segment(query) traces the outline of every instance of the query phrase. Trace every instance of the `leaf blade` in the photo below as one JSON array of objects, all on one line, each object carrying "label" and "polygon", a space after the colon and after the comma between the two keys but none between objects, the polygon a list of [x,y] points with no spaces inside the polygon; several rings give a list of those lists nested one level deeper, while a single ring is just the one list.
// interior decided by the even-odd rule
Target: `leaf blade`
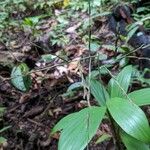
[{"label": "leaf blade", "polygon": [[146,117],[143,111],[136,105],[125,99],[119,98],[112,98],[111,100],[107,102],[107,106],[109,111],[113,118],[122,129],[127,133],[133,137],[143,142],[150,142],[150,128]]},{"label": "leaf blade", "polygon": [[86,108],[76,113],[69,115],[56,124],[56,125],[52,131],[52,133],[56,132],[58,130],[62,130],[59,142],[58,147],[59,150],[71,150],[69,149],[76,150],[83,150],[94,135],[100,124],[102,119],[103,118],[106,111],[106,107],[93,107],[95,106],[87,108]]},{"label": "leaf blade", "polygon": [[93,95],[100,105],[105,106],[106,105],[106,101],[109,99],[109,95],[105,88],[101,83],[96,80],[92,79],[90,83],[91,85],[90,84],[91,90],[92,95]]},{"label": "leaf blade", "polygon": [[130,93],[128,95],[134,103],[138,105],[138,106],[149,105],[150,103],[150,88],[144,88],[146,89],[137,90]]},{"label": "leaf blade", "polygon": [[[111,98],[115,97],[119,97],[122,98],[126,96],[124,95],[128,90],[130,84],[132,72],[133,70],[131,65],[130,65],[128,66],[127,66],[117,75],[116,80],[112,78],[109,82],[109,89],[111,94]],[[123,91],[124,89],[124,93]]]},{"label": "leaf blade", "polygon": [[127,149],[128,150],[136,150],[134,149],[139,150],[149,150],[149,145],[142,142],[134,138],[122,131],[121,134],[121,138],[123,142]]},{"label": "leaf blade", "polygon": [[31,80],[30,75],[26,75],[29,73],[29,69],[27,65],[24,63],[22,63],[18,66],[14,67],[11,73],[11,81],[14,86],[18,89],[24,92],[28,91],[31,85]]}]

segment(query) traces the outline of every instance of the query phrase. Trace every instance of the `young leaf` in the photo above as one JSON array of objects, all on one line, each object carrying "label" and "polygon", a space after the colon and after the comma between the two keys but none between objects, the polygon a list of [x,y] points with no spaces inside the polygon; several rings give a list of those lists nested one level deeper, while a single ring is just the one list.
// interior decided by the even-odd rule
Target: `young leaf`
[{"label": "young leaf", "polygon": [[119,98],[112,98],[111,100],[107,102],[107,106],[109,111],[113,118],[123,130],[131,136],[141,141],[146,143],[150,142],[150,129],[148,121],[144,113],[138,106],[131,102],[125,99]]},{"label": "young leaf", "polygon": [[29,26],[34,26],[39,22],[40,16],[37,16],[33,17],[29,17],[24,19],[23,24]]},{"label": "young leaf", "polygon": [[100,143],[111,138],[111,135],[105,133],[101,136],[100,136],[96,142],[96,144]]},{"label": "young leaf", "polygon": [[[116,80],[112,78],[109,83],[109,87],[111,95],[111,98],[115,97],[119,97],[121,98],[125,97],[124,93],[125,92],[125,94],[128,90],[130,84],[132,72],[133,70],[132,66],[130,65],[131,66],[127,66],[117,75]],[[123,91],[124,89],[124,92]]]},{"label": "young leaf", "polygon": [[121,138],[123,142],[127,149],[128,150],[149,150],[149,145],[142,142],[134,138],[122,131],[121,134]]},{"label": "young leaf", "polygon": [[58,147],[58,150],[83,150],[94,135],[96,132],[106,111],[106,108],[104,107],[88,107],[90,108],[86,108],[76,113],[71,114],[59,121],[53,129],[51,134],[52,134],[57,131],[61,131],[61,134]]},{"label": "young leaf", "polygon": [[3,137],[0,136],[0,145],[6,142],[7,140]]},{"label": "young leaf", "polygon": [[106,100],[110,99],[109,98],[109,95],[104,86],[99,82],[93,79],[92,79],[90,83],[91,83],[90,87],[91,85],[91,91],[92,95],[93,95],[100,105],[105,106],[106,104]]},{"label": "young leaf", "polygon": [[73,90],[79,88],[83,87],[83,83],[81,82],[76,82],[72,84],[68,87],[67,92],[68,90],[68,92]]},{"label": "young leaf", "polygon": [[30,71],[29,70],[28,66],[24,63],[23,63],[18,66],[14,67],[11,73],[11,81],[14,86],[18,89],[25,92],[28,91],[31,85],[31,80],[30,75],[28,75],[26,74]]},{"label": "young leaf", "polygon": [[132,99],[130,100],[134,100],[132,101],[139,106],[148,105],[150,105],[150,88],[144,88],[146,89],[137,90],[130,93],[127,95]]}]

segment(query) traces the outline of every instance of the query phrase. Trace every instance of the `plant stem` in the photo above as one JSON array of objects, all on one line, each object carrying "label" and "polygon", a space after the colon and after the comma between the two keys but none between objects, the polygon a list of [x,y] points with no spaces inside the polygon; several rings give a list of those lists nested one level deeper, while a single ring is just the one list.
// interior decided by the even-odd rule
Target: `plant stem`
[{"label": "plant stem", "polygon": [[117,150],[122,150],[122,146],[121,145],[119,133],[118,133],[116,128],[115,125],[114,121],[110,113],[108,112],[110,111],[107,111],[108,115],[109,118],[112,126],[113,134],[115,139],[115,143],[117,147]]}]

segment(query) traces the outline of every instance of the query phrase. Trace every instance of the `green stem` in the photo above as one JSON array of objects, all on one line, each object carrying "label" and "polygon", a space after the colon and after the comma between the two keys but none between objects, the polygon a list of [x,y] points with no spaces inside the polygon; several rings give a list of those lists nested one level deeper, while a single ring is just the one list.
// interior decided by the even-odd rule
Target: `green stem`
[{"label": "green stem", "polygon": [[119,141],[121,141],[120,138],[119,133],[118,133],[113,119],[110,113],[108,112],[110,111],[107,111],[108,115],[109,118],[112,126],[113,134],[115,139],[115,143],[117,147],[117,150],[122,150],[121,142]]}]

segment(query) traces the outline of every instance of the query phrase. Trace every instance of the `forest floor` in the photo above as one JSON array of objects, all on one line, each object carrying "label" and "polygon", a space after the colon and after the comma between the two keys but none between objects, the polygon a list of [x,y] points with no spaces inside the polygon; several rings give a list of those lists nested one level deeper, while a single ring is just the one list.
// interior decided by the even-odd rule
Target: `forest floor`
[{"label": "forest floor", "polygon": [[[117,74],[123,62],[113,63],[115,57],[120,57],[120,52],[116,53],[111,45],[115,45],[116,37],[114,33],[109,30],[107,23],[107,17],[96,18],[93,22],[91,30],[92,32],[92,40],[94,41],[91,45],[92,50],[89,54],[88,45],[88,36],[89,28],[86,27],[88,18],[87,14],[80,12],[77,17],[80,19],[68,18],[69,24],[63,24],[63,30],[57,28],[60,33],[54,31],[54,27],[58,26],[63,21],[62,17],[65,13],[64,10],[59,9],[54,11],[55,17],[49,17],[49,16],[42,18],[36,27],[35,33],[33,35],[33,29],[29,28],[22,29],[17,27],[9,28],[5,33],[9,39],[6,43],[0,43],[0,104],[6,108],[3,118],[0,122],[0,127],[12,126],[1,134],[8,140],[1,149],[14,150],[32,150],[37,149],[42,150],[57,150],[59,135],[58,133],[50,137],[50,133],[55,124],[63,117],[71,113],[76,112],[88,106],[88,105],[85,95],[86,93],[81,89],[77,89],[71,94],[67,92],[70,87],[73,83],[80,82],[88,75],[90,67],[93,72],[98,67],[102,65],[107,65],[113,74]],[[23,62],[26,63],[30,70],[32,81],[32,86],[28,92],[22,92],[14,87],[11,82],[11,71],[13,66]],[[113,143],[111,139],[100,144],[95,143],[96,139],[104,132],[111,134],[110,122],[103,121],[96,135],[89,144],[89,150],[108,150],[113,149]],[[104,84],[107,84],[111,76],[107,73],[104,72],[101,77]],[[133,84],[132,89],[139,89],[141,86],[140,81]],[[51,38],[48,33],[50,32],[56,34],[52,41],[57,44],[51,44]],[[95,58],[98,51],[102,57],[99,62]],[[97,103],[92,96],[91,99],[91,105],[97,105]],[[145,107],[145,111],[149,114],[149,107]],[[47,55],[49,61],[42,58]],[[31,13],[25,17],[35,16]],[[90,60],[89,57],[91,58],[92,62],[91,66],[89,67]],[[40,36],[36,37],[36,36],[40,30]],[[62,44],[65,40],[70,42]],[[131,61],[130,59],[129,64],[132,62],[137,63],[136,61]],[[143,86],[148,86],[148,83],[141,85]],[[52,55],[55,58],[51,59]]]}]

